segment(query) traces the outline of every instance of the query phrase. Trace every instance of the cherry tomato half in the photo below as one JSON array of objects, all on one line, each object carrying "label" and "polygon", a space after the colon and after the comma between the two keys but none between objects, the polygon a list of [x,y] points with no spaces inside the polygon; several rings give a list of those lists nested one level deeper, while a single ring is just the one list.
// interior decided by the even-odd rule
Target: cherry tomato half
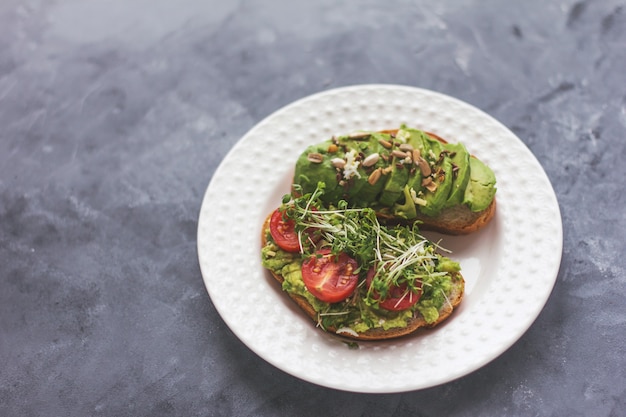
[{"label": "cherry tomato half", "polygon": [[[379,300],[379,306],[384,309],[392,311],[401,311],[409,308],[418,302],[422,294],[421,287],[421,283],[418,282],[419,292],[415,292],[407,289],[408,285],[404,283],[398,286],[394,286],[390,287],[384,300]],[[368,270],[366,278],[366,286],[369,288],[376,273],[374,266]],[[375,299],[379,299],[379,294],[375,291],[373,295]]]},{"label": "cherry tomato half", "polygon": [[329,250],[321,250],[316,253],[321,257],[313,256],[302,264],[302,276],[304,283],[307,288],[315,297],[324,302],[332,303],[343,301],[353,293],[358,283],[358,275],[355,271],[357,270],[358,266],[357,262],[348,255],[344,253],[337,255],[332,255]]},{"label": "cherry tomato half", "polygon": [[270,220],[270,232],[273,239],[280,248],[288,252],[297,252],[300,250],[300,246],[297,233],[295,230],[295,221],[290,219],[283,219],[283,213],[277,208],[273,213]]}]

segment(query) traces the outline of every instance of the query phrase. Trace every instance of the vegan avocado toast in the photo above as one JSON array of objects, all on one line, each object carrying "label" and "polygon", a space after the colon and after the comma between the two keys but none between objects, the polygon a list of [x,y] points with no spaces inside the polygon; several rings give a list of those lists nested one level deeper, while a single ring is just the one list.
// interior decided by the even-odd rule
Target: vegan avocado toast
[{"label": "vegan avocado toast", "polygon": [[284,197],[281,205],[267,217],[262,230],[262,265],[270,271],[285,291],[323,330],[357,340],[382,340],[406,335],[425,327],[434,327],[449,316],[463,299],[464,283],[459,264],[441,253],[446,250],[421,235],[419,229],[435,230],[450,234],[466,234],[485,226],[495,213],[495,177],[490,168],[473,156],[459,143],[452,144],[432,134],[402,126],[397,131],[361,132],[335,137],[307,148],[296,161],[292,192]]}]

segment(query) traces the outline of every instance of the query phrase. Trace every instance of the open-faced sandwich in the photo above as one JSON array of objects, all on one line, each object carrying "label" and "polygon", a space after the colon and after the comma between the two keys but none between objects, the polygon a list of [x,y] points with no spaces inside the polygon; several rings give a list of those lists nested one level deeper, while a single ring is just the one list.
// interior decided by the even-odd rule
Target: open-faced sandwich
[{"label": "open-faced sandwich", "polygon": [[297,160],[291,194],[284,196],[281,206],[267,216],[262,233],[262,263],[282,285],[282,289],[324,330],[357,340],[383,340],[410,334],[421,328],[436,326],[448,317],[463,299],[464,283],[458,263],[441,254],[443,248],[420,235],[418,226],[453,234],[468,233],[485,225],[493,216],[495,209],[495,178],[492,171],[469,153],[462,144],[450,144],[435,136],[402,126],[399,130],[380,132],[364,132],[338,137],[307,148]]},{"label": "open-faced sandwich", "polygon": [[433,134],[403,126],[399,129],[380,132],[358,132],[344,136],[336,136],[326,141],[308,147],[299,157],[295,166],[294,184],[299,185],[304,193],[312,193],[321,181],[327,185],[321,201],[331,204],[343,199],[352,207],[372,207],[380,217],[405,223],[419,221],[422,229],[437,230],[447,234],[463,234],[475,231],[487,224],[495,214],[495,176],[492,170],[468,152],[462,143],[448,143],[443,139]]}]

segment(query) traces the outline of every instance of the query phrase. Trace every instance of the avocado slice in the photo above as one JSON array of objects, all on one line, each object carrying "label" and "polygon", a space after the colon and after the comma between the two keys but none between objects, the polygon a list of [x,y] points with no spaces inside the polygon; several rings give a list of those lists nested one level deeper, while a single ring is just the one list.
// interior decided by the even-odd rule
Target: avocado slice
[{"label": "avocado slice", "polygon": [[399,218],[410,220],[417,217],[417,211],[415,203],[412,197],[410,188],[407,184],[403,189],[404,199],[401,199],[402,202],[396,203],[393,208],[393,215]]},{"label": "avocado slice", "polygon": [[435,172],[432,182],[438,185],[434,192],[424,189],[424,194],[423,198],[427,203],[419,208],[421,212],[429,216],[437,216],[444,206],[449,196],[452,184],[452,163],[449,157],[445,156],[441,163],[435,166],[433,170]]},{"label": "avocado slice", "polygon": [[[419,150],[421,155],[427,155],[430,148],[428,144],[425,133],[419,130],[406,128],[402,130],[406,130],[410,135],[407,141],[413,148]],[[407,182],[409,189],[413,189],[416,194],[423,188],[421,184],[423,178],[420,168],[414,165],[415,169],[412,169],[409,175]]]},{"label": "avocado slice", "polygon": [[369,207],[377,200],[386,183],[387,176],[383,175],[374,184],[370,184],[368,180],[373,171],[385,168],[388,164],[383,157],[389,158],[389,150],[384,147],[380,144],[380,140],[390,141],[390,135],[381,133],[373,133],[370,137],[368,141],[360,142],[358,145],[365,158],[377,152],[380,156],[377,162],[373,165],[369,167],[363,167],[361,163],[358,169],[361,178],[354,178],[354,181],[348,191],[348,195],[349,201],[357,207]]},{"label": "avocado slice", "polygon": [[402,160],[396,157],[392,157],[390,166],[391,172],[385,176],[387,176],[386,182],[378,201],[381,205],[389,207],[393,205],[400,197],[407,182],[409,174],[409,168],[405,166]]},{"label": "avocado slice", "polygon": [[[360,164],[357,169],[358,175],[353,176],[348,182],[348,186],[345,188],[348,201],[352,201],[355,197],[359,195],[360,191],[367,182],[367,176]],[[339,142],[345,145],[348,152],[353,149],[355,150],[356,154],[367,152],[369,152],[369,141],[362,142],[364,141],[345,140],[339,139]]]},{"label": "avocado slice", "polygon": [[[423,177],[421,171],[416,163],[404,166],[408,171],[407,182],[402,190],[402,194],[393,207],[393,215],[397,217],[410,220],[417,217],[416,201],[420,200],[413,200],[422,189],[421,182]],[[425,133],[417,129],[408,128],[403,125],[398,131],[396,137],[401,141],[411,146],[414,150],[417,149],[420,153],[425,152],[428,146]],[[410,156],[413,157],[413,151]]]},{"label": "avocado slice", "polygon": [[426,136],[426,142],[430,148],[424,156],[431,166],[432,175],[431,173],[432,182],[436,184],[436,189],[431,191],[424,187],[422,198],[426,201],[425,205],[418,207],[423,214],[430,216],[437,216],[444,206],[450,194],[453,179],[452,170],[452,162],[445,152],[442,154],[444,144],[435,139]]},{"label": "avocado slice", "polygon": [[449,207],[462,204],[464,199],[464,195],[470,176],[470,166],[469,161],[470,157],[469,153],[463,144],[459,143],[454,144],[444,144],[444,150],[448,151],[451,161],[453,165],[452,182],[450,194],[444,206],[445,207]]},{"label": "avocado slice", "polygon": [[496,182],[495,175],[491,169],[479,160],[471,156],[469,160],[470,174],[470,178],[464,194],[463,203],[467,205],[471,211],[476,212],[486,209],[491,203],[496,192]]},{"label": "avocado slice", "polygon": [[[293,181],[302,187],[303,194],[314,192],[317,187],[319,181],[323,181],[326,187],[323,195],[321,198],[324,202],[329,203],[335,202],[342,198],[344,191],[337,178],[336,170],[331,161],[335,157],[344,155],[336,154],[329,154],[328,149],[331,142],[327,141],[319,144],[309,146],[305,150],[299,157],[296,162],[294,177]],[[321,162],[317,163],[310,160],[311,154],[318,154],[322,156]]]}]

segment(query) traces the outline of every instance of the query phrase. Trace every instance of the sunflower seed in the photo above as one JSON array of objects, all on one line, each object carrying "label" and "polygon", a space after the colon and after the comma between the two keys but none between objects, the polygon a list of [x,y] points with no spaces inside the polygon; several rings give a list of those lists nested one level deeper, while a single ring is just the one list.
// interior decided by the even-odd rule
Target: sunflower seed
[{"label": "sunflower seed", "polygon": [[353,139],[362,139],[367,138],[372,135],[371,134],[370,132],[365,132],[362,131],[358,132],[349,133],[348,138]]},{"label": "sunflower seed", "polygon": [[382,139],[380,139],[379,142],[382,146],[388,149],[392,148],[393,144],[390,142],[386,140]]},{"label": "sunflower seed", "polygon": [[309,153],[307,156],[307,158],[310,162],[318,164],[322,162],[323,160],[323,155],[322,155],[319,153]]},{"label": "sunflower seed", "polygon": [[331,164],[336,168],[340,168],[340,169],[345,167],[346,162],[344,159],[340,158],[335,158],[331,159]]},{"label": "sunflower seed", "polygon": [[393,156],[399,159],[405,159],[407,156],[408,155],[404,152],[399,150],[393,150],[392,153]]},{"label": "sunflower seed", "polygon": [[417,161],[418,164],[420,168],[420,170],[423,176],[428,176],[431,174],[431,170],[430,166],[427,161],[424,158],[420,157]]},{"label": "sunflower seed", "polygon": [[374,185],[377,183],[381,176],[382,172],[381,168],[378,168],[372,172],[369,176],[368,178],[368,182],[370,185]]},{"label": "sunflower seed", "polygon": [[421,158],[421,154],[419,150],[420,149],[414,149],[412,152],[412,156],[413,162],[417,165],[420,158]]},{"label": "sunflower seed", "polygon": [[430,182],[432,183],[426,185],[426,187],[429,191],[434,192],[437,190],[437,183],[433,182]]},{"label": "sunflower seed", "polygon": [[379,153],[373,153],[365,158],[362,163],[363,168],[364,167],[368,167],[373,165],[377,163],[380,157]]}]

